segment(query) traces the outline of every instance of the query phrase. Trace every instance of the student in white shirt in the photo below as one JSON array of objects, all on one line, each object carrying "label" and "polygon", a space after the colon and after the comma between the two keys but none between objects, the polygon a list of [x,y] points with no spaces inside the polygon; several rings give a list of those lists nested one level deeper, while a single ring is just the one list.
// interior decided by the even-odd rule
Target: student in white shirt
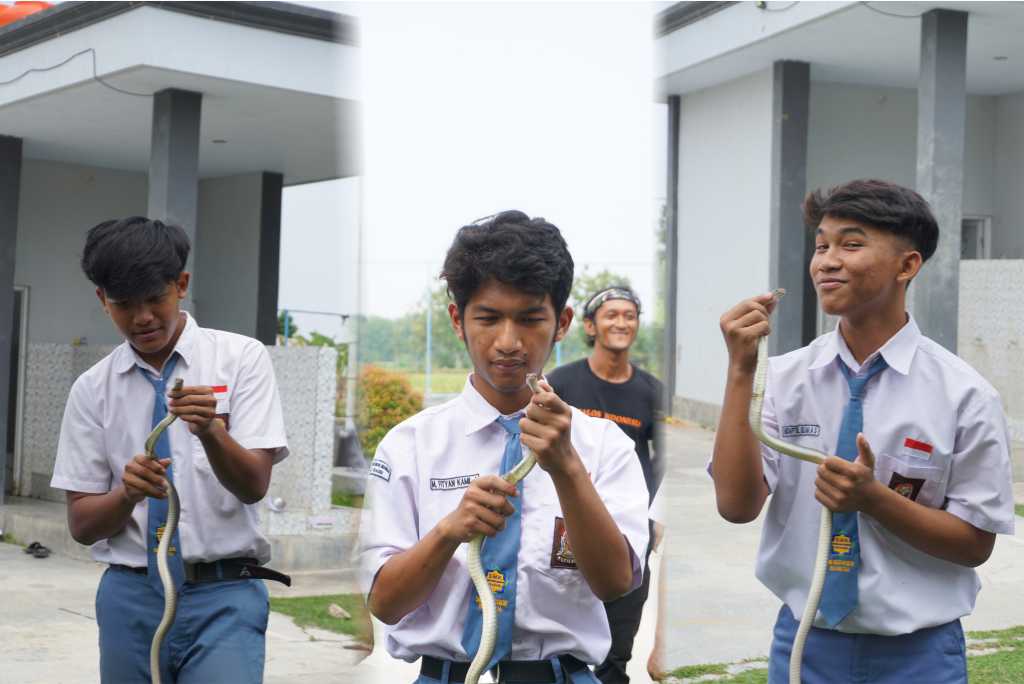
[{"label": "student in white shirt", "polygon": [[[513,572],[484,567],[495,580],[497,604],[512,615],[513,624],[499,628],[497,658],[501,681],[597,683],[589,667],[603,660],[611,643],[603,602],[636,589],[642,578],[647,536],[647,503],[644,479],[631,440],[610,421],[590,417],[568,406],[542,381],[543,391],[534,397],[525,381],[527,373],[539,373],[571,322],[572,310],[566,306],[574,269],[565,241],[553,225],[511,210],[462,228],[448,252],[443,273],[454,302],[449,308],[453,328],[468,350],[474,368],[460,396],[440,406],[427,409],[394,428],[379,445],[370,472],[367,508],[361,532],[361,573],[371,612],[388,625],[385,645],[392,656],[411,661],[422,657],[420,683],[463,681],[467,664],[475,653],[475,628],[466,626],[471,604],[477,599],[466,568],[466,541],[485,533],[484,555],[490,544],[519,543]],[[539,465],[515,488],[499,477],[505,447],[519,440],[536,454]]]},{"label": "student in white shirt", "polygon": [[[823,603],[807,642],[803,667],[804,682],[967,682],[965,648],[959,618],[971,612],[980,584],[974,569],[989,557],[997,533],[1013,533],[1013,512],[1007,427],[998,394],[975,370],[921,333],[905,308],[907,287],[936,247],[939,229],[925,201],[914,191],[882,181],[864,180],[809,194],[804,203],[805,222],[815,233],[816,246],[809,270],[823,311],[840,317],[838,328],[801,349],[770,359],[763,424],[771,434],[833,454],[845,449],[849,459],[832,456],[818,468],[758,445],[747,419],[758,339],[769,332],[769,314],[776,304],[770,294],[740,302],[722,316],[721,326],[730,354],[723,408],[710,467],[721,515],[734,523],[753,521],[770,497],[757,564],[757,577],[784,602],[775,627],[770,663],[770,682],[785,682],[797,614],[802,615],[812,572],[819,503],[850,522],[848,530],[834,530]],[[861,394],[859,435],[843,426],[857,414],[850,391]]]},{"label": "student in white shirt", "polygon": [[[272,465],[288,456],[279,397],[267,350],[256,339],[200,327],[179,306],[191,277],[184,269],[189,251],[188,239],[182,228],[138,217],[101,223],[89,231],[82,259],[84,273],[95,284],[98,299],[126,341],[76,380],[67,400],[51,486],[67,491],[69,528],[77,542],[91,545],[94,559],[109,564],[97,592],[101,679],[110,683],[149,681],[149,644],[163,612],[164,599],[154,565],[158,531],[166,520],[165,478],[172,477],[181,500],[180,522],[169,560],[180,586],[177,617],[163,644],[161,667],[163,682],[261,682],[268,611],[266,586],[256,578],[288,579],[262,566],[270,557],[270,544],[259,532],[256,506],[269,487]],[[166,430],[169,458],[150,460],[141,452],[157,416],[169,411],[180,417]],[[169,391],[175,377],[185,381],[180,392]]]}]

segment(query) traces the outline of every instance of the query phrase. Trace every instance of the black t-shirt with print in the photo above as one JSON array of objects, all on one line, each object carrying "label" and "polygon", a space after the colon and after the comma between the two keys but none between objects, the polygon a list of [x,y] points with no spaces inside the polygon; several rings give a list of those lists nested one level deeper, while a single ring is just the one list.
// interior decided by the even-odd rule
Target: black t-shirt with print
[{"label": "black t-shirt with print", "polygon": [[[653,499],[663,473],[662,456],[658,447],[660,436],[656,436],[656,421],[662,416],[663,384],[652,375],[634,366],[632,376],[625,383],[614,383],[603,380],[593,373],[586,358],[557,368],[545,376],[555,393],[568,404],[592,416],[606,418],[613,421],[633,440],[643,471],[649,494],[649,501]],[[650,448],[651,442],[655,442],[653,457]]]}]

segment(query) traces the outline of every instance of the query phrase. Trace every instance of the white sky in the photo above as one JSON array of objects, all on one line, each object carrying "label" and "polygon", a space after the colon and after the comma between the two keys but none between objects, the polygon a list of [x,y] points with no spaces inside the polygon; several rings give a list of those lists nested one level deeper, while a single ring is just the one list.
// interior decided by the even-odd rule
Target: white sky
[{"label": "white sky", "polygon": [[[580,271],[607,268],[629,276],[644,301],[653,302],[654,235],[657,204],[664,195],[664,107],[652,104],[652,6],[645,3],[489,3],[411,4],[309,3],[357,15],[362,26],[365,173],[361,181],[343,181],[287,190],[284,211],[280,306],[348,312],[356,306],[354,280],[355,240],[330,235],[357,223],[362,208],[362,311],[374,315],[399,316],[415,306],[435,277],[457,227],[500,210],[518,208],[560,226]],[[311,326],[326,331],[328,318]],[[324,267],[335,272],[324,280]]]}]

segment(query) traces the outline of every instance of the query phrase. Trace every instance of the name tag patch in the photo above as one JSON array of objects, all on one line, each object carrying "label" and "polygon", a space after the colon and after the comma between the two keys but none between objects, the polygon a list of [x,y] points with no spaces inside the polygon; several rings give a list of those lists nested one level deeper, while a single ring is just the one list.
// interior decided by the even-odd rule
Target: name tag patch
[{"label": "name tag patch", "polygon": [[391,476],[391,468],[389,464],[379,459],[374,459],[371,463],[369,469],[369,475],[374,476],[386,481],[389,481]]},{"label": "name tag patch", "polygon": [[820,436],[820,426],[816,424],[798,424],[796,425],[787,425],[782,427],[782,436],[786,438],[808,436]]},{"label": "name tag patch", "polygon": [[479,473],[475,474],[455,476],[446,478],[430,478],[430,489],[436,491],[441,491],[467,488],[472,480],[479,477]]}]

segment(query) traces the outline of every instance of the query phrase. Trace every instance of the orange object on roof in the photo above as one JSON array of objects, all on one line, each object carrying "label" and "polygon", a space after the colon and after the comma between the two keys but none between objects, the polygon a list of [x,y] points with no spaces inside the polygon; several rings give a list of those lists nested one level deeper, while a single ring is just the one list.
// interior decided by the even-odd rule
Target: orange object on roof
[{"label": "orange object on roof", "polygon": [[50,7],[52,3],[35,1],[27,1],[23,2],[19,1],[11,5],[0,4],[0,27],[8,25]]}]

